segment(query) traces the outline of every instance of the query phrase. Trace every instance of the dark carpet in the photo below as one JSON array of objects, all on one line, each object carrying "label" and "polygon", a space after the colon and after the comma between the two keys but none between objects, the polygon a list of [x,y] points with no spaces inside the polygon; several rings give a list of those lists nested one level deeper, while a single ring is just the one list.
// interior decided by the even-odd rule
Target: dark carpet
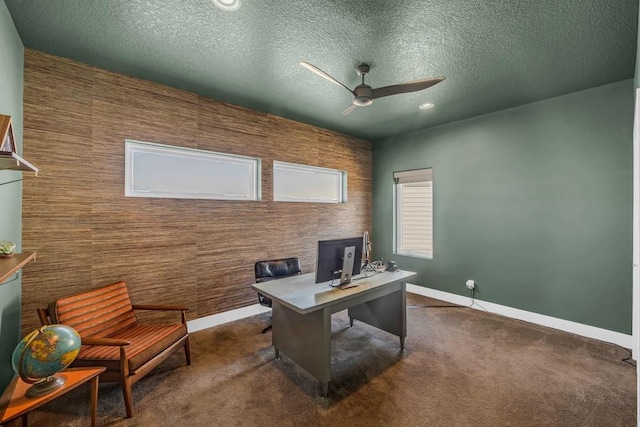
[{"label": "dark carpet", "polygon": [[[121,390],[116,383],[100,384],[98,415],[99,425],[186,426],[534,426],[636,426],[636,368],[622,361],[630,352],[620,347],[492,314],[466,308],[426,308],[421,305],[439,305],[443,303],[414,295],[409,295],[407,349],[400,351],[398,338],[357,321],[351,329],[345,312],[333,315],[332,367],[334,380],[330,386],[328,399],[321,397],[319,383],[285,356],[275,361],[270,334],[259,333],[269,319],[267,313],[191,334],[193,365],[186,367],[183,352],[177,353],[133,387],[134,417],[126,420]],[[29,414],[29,426],[89,426],[89,386],[83,386]]]}]

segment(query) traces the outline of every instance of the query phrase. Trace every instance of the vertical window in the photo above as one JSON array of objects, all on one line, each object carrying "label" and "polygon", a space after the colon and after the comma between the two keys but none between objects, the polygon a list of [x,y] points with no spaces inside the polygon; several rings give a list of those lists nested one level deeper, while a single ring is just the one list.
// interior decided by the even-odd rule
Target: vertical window
[{"label": "vertical window", "polygon": [[433,258],[433,175],[432,168],[406,171],[394,172],[395,192],[395,253],[405,255],[427,258]]}]

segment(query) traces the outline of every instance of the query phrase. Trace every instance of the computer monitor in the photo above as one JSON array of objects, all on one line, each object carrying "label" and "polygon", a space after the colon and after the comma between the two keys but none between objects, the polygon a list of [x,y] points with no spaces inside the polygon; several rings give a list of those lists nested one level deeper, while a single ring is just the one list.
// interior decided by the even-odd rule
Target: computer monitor
[{"label": "computer monitor", "polygon": [[338,284],[350,283],[352,276],[360,274],[361,268],[363,244],[363,237],[348,238],[318,241],[317,249],[316,270],[316,283],[320,283],[335,280],[339,280]]}]

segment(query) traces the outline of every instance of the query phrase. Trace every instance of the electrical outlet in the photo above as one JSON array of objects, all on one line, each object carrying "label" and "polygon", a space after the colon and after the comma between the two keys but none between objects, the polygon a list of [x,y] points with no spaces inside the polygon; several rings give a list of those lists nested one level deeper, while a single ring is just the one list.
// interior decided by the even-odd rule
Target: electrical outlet
[{"label": "electrical outlet", "polygon": [[467,280],[466,283],[466,288],[470,290],[474,289],[475,288],[475,284],[474,280]]}]

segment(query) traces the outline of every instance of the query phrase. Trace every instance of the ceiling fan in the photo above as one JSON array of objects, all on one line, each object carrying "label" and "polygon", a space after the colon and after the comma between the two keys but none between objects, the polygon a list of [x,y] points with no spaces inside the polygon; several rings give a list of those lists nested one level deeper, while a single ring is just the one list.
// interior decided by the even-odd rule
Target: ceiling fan
[{"label": "ceiling fan", "polygon": [[396,94],[413,92],[423,90],[443,81],[445,77],[430,78],[412,81],[374,89],[370,86],[364,83],[365,75],[369,74],[370,68],[368,64],[360,64],[356,69],[357,74],[362,77],[362,83],[352,90],[319,68],[309,63],[303,61],[299,63],[304,67],[335,84],[344,88],[353,95],[353,104],[342,112],[344,115],[348,114],[354,109],[359,106],[368,106],[372,104],[375,99]]}]

